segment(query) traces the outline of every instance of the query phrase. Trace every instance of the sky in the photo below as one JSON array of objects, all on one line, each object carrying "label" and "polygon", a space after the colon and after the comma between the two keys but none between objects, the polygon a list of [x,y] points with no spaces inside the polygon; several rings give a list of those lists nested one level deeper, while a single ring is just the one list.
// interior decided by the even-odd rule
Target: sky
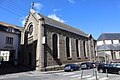
[{"label": "sky", "polygon": [[0,21],[19,26],[23,27],[25,20],[28,14],[31,7],[31,3],[34,2],[34,10],[41,14],[49,17],[56,20],[71,26],[75,28],[79,29],[88,34],[90,34],[96,39],[103,33],[116,33],[120,32],[120,0],[0,0]]}]

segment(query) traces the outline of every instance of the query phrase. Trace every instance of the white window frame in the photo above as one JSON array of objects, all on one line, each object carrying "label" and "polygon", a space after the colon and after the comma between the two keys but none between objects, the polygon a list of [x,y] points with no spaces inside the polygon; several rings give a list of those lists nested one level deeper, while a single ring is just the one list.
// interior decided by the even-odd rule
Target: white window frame
[{"label": "white window frame", "polygon": [[71,38],[69,38],[69,46],[70,54],[70,58],[72,58],[72,54],[71,43]]},{"label": "white window frame", "polygon": [[81,46],[81,41],[79,39],[78,41],[78,48],[79,54],[79,58],[81,58],[81,52],[80,47],[81,49],[80,44]]},{"label": "white window frame", "polygon": [[[57,56],[58,54],[57,58],[60,59],[60,55],[59,42],[59,35],[57,33],[52,33],[51,38],[52,43],[53,42],[52,39],[53,35],[56,34],[57,36],[57,52],[58,50],[57,54],[58,52]],[[52,51],[53,49],[53,43],[52,44]]]}]

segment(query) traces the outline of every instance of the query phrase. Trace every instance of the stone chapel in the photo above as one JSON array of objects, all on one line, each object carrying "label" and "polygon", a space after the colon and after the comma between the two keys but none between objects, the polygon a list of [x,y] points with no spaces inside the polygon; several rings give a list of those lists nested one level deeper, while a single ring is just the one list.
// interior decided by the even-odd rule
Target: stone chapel
[{"label": "stone chapel", "polygon": [[37,12],[32,8],[31,8],[27,18],[25,22],[24,28],[21,33],[21,51],[22,51],[20,55],[20,64],[22,64],[31,68],[34,69],[42,71],[51,70],[56,70],[61,69],[63,68],[65,64],[71,63],[80,64],[81,62],[90,61],[95,61],[95,42],[91,34],[86,34],[86,33],[78,29],[77,29],[65,24],[52,19],[40,14]]}]

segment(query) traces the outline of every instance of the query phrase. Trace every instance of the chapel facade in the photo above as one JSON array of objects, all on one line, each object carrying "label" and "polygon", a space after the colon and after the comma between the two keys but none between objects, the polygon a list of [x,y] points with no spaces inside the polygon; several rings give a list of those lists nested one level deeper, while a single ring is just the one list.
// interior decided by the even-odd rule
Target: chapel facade
[{"label": "chapel facade", "polygon": [[21,51],[22,51],[20,55],[20,64],[22,64],[30,67],[34,69],[42,71],[49,70],[57,70],[63,68],[64,65],[70,63],[74,63],[78,64],[85,61],[95,61],[95,52],[94,48],[95,42],[91,34],[86,34],[86,33],[82,31],[65,24],[52,19],[38,13],[32,8],[31,8],[25,23],[23,31],[21,33]]}]

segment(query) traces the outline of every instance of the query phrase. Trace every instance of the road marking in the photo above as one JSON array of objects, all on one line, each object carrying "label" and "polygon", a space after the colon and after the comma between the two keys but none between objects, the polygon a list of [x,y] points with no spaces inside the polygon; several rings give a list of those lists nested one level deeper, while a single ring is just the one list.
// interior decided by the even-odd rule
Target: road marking
[{"label": "road marking", "polygon": [[82,78],[86,78],[94,76],[92,75],[85,75],[87,76],[83,76]]},{"label": "road marking", "polygon": [[61,73],[65,76],[71,75],[76,73],[63,73],[65,74]]},{"label": "road marking", "polygon": [[[88,80],[92,80],[96,79],[96,77],[92,75],[85,75],[87,76],[83,76],[82,78]],[[107,77],[99,78],[99,75],[98,78],[100,80],[108,80],[110,78]],[[77,77],[80,78],[82,77]]]},{"label": "road marking", "polygon": [[[94,76],[92,75],[83,75],[82,78],[88,78]],[[78,76],[79,80],[81,78],[81,74],[79,78]]]},{"label": "road marking", "polygon": [[0,79],[5,79],[16,78],[20,76],[3,76],[5,77],[0,77]]},{"label": "road marking", "polygon": [[79,74],[77,75],[73,75],[69,77],[80,77],[82,75]]},{"label": "road marking", "polygon": [[89,78],[86,79],[88,80],[92,80],[96,78],[94,75],[93,77]]},{"label": "road marking", "polygon": [[1,80],[5,78],[4,77],[0,77]]},{"label": "road marking", "polygon": [[103,78],[98,79],[100,80],[107,80],[109,78],[107,77],[103,77]]}]

